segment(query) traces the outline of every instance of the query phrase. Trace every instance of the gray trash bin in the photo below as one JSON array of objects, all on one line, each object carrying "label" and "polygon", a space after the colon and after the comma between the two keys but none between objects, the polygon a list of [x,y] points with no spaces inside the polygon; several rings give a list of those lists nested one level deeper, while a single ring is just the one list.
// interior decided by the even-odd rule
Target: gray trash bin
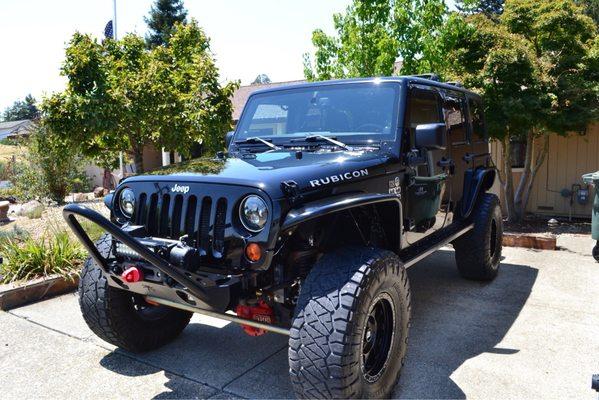
[{"label": "gray trash bin", "polygon": [[584,182],[594,185],[595,189],[595,193],[593,202],[592,213],[592,237],[596,242],[592,252],[594,259],[599,262],[599,171],[598,172],[583,174],[582,178]]}]

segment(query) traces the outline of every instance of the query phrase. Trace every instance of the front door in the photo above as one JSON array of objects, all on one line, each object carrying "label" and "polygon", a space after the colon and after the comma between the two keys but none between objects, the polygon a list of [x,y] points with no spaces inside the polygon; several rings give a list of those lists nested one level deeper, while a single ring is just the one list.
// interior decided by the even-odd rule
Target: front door
[{"label": "front door", "polygon": [[447,207],[444,203],[447,182],[451,177],[445,164],[446,156],[446,150],[428,150],[415,148],[415,141],[416,127],[421,124],[438,123],[444,123],[443,102],[442,94],[434,87],[418,87],[411,89],[408,98],[407,114],[405,131],[409,134],[409,147],[404,155],[408,165],[406,183],[406,195],[404,199],[404,225],[406,232],[406,239],[411,244],[443,227],[447,221]]}]

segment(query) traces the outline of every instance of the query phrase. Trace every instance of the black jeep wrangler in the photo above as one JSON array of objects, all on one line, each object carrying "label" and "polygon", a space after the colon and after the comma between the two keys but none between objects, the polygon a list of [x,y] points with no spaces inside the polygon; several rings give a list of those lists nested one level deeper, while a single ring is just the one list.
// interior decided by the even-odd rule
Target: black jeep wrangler
[{"label": "black jeep wrangler", "polygon": [[[228,152],[213,159],[197,159],[161,169],[159,174],[127,177],[105,201],[111,212],[110,220],[78,204],[64,207],[65,219],[91,254],[82,271],[79,290],[81,310],[88,325],[100,338],[134,353],[155,349],[174,339],[187,326],[194,311],[240,323],[247,334],[258,336],[270,331],[289,336],[289,367],[292,384],[298,397],[321,398],[382,398],[391,395],[405,358],[410,317],[410,289],[406,269],[446,244],[453,244],[458,271],[465,279],[492,280],[498,273],[502,246],[502,220],[498,198],[489,192],[495,180],[495,170],[491,165],[480,97],[456,84],[441,83],[433,76],[408,76],[309,83],[257,91],[249,98],[235,131],[226,135]],[[107,234],[94,245],[77,220],[83,217],[101,226]]]}]

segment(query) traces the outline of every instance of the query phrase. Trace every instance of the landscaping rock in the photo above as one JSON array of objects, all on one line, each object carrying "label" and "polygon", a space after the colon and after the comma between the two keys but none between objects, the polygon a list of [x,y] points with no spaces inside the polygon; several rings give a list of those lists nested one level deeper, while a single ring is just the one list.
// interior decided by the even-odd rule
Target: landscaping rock
[{"label": "landscaping rock", "polygon": [[100,198],[105,196],[109,193],[109,189],[102,187],[96,187],[93,191],[94,197],[96,198]]},{"label": "landscaping rock", "polygon": [[17,215],[24,216],[25,216],[31,213],[35,210],[41,207],[43,208],[44,207],[42,203],[36,200],[32,200],[28,202],[23,204],[17,211]]},{"label": "landscaping rock", "polygon": [[84,202],[88,201],[93,200],[96,198],[95,194],[92,192],[88,193],[75,193],[71,194],[66,198],[70,201],[79,202]]}]

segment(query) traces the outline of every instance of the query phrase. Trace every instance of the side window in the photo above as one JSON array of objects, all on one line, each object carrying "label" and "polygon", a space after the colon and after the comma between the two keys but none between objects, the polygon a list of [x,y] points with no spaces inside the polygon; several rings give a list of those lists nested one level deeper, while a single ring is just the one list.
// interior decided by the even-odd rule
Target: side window
[{"label": "side window", "polygon": [[471,117],[472,131],[472,141],[474,142],[483,141],[487,138],[485,125],[484,121],[484,117],[482,103],[479,99],[469,98],[468,100],[469,104],[469,108]]},{"label": "side window", "polygon": [[409,98],[408,113],[408,127],[410,134],[410,148],[413,148],[414,144],[414,139],[416,126],[420,124],[434,123],[443,122],[440,106],[440,98],[438,93],[432,90],[414,89],[410,94]]},{"label": "side window", "polygon": [[465,100],[461,96],[449,94],[444,98],[443,112],[448,131],[448,140],[451,145],[460,145],[468,143],[467,130],[467,126],[465,116]]}]

